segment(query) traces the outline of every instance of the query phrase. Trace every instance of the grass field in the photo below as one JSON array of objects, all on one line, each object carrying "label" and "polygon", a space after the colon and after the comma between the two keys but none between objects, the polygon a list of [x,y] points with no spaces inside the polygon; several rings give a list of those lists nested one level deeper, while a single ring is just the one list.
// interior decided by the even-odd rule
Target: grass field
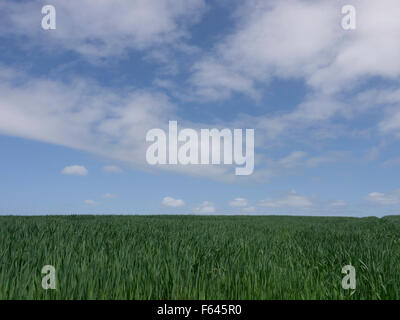
[{"label": "grass field", "polygon": [[[400,217],[370,218],[282,217],[166,216],[51,216],[47,217],[0,217],[0,299],[400,299]],[[57,290],[43,290],[41,268],[45,265],[54,265],[57,273]],[[357,289],[353,291],[344,290],[341,285],[343,266],[350,264],[356,268]]]}]

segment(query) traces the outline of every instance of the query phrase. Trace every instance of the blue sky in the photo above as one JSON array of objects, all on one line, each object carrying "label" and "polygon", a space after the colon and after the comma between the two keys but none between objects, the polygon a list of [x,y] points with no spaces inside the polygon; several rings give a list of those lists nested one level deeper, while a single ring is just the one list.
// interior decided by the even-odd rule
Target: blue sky
[{"label": "blue sky", "polygon": [[[50,1],[19,1],[3,0],[0,5],[0,214],[272,214],[358,216],[398,214],[400,205],[400,58],[400,4],[395,0],[372,1],[256,0],[238,1],[212,0]],[[179,128],[249,128],[255,130],[255,168],[252,176],[235,176],[232,166],[149,166],[145,160],[147,131],[153,128],[167,128],[169,120],[177,120]],[[55,6],[57,27],[54,31],[41,29],[42,7],[48,4]],[[356,10],[357,24],[355,30],[343,30],[341,7],[351,4]]]}]

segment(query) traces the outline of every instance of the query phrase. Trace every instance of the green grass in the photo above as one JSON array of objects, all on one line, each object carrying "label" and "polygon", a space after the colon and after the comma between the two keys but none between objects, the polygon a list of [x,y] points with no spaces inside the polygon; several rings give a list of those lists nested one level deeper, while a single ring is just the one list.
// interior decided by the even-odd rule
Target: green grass
[{"label": "green grass", "polygon": [[[276,217],[170,216],[50,216],[46,217],[0,217],[0,299],[400,299],[400,217],[369,218]],[[357,290],[353,293],[341,288],[342,266],[352,264],[357,270]],[[57,290],[43,290],[41,268],[45,265],[54,265],[57,272]]]}]

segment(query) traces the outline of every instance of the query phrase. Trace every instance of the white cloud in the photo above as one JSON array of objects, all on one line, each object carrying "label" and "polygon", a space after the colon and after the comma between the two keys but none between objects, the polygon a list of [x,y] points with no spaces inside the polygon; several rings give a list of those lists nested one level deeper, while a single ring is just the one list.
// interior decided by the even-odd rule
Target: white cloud
[{"label": "white cloud", "polygon": [[116,0],[112,1],[108,0],[82,0],[77,3],[73,1],[52,0],[51,4],[57,9],[57,29],[50,32],[44,32],[40,27],[40,8],[48,3],[43,0],[39,0],[19,3],[11,0],[5,1],[3,0],[0,5],[0,10],[7,12],[6,19],[2,19],[0,26],[0,34],[22,35],[28,39],[34,39],[36,44],[43,44],[43,47],[61,47],[78,52],[82,55],[90,58],[114,56],[123,54],[127,49],[145,49],[167,45],[177,45],[188,37],[187,28],[194,23],[198,22],[205,9],[205,4],[203,0],[167,0],[163,1],[155,0]]},{"label": "white cloud", "polygon": [[233,201],[229,202],[229,205],[233,207],[246,207],[248,203],[246,199],[242,198],[235,198]]},{"label": "white cloud", "polygon": [[[278,76],[283,78],[304,76],[309,75],[326,65],[334,56],[335,51],[331,43],[336,43],[343,33],[340,24],[339,6],[328,2],[316,2],[293,0],[291,1],[248,1],[237,10],[237,26],[234,32],[217,45],[214,54],[205,58],[197,63],[192,81],[201,93],[208,93],[214,90],[222,92],[222,98],[234,91],[246,93],[253,93],[258,82],[268,83],[271,77]],[[234,80],[222,81],[226,78]],[[209,72],[210,68],[213,72]]]},{"label": "white cloud", "polygon": [[[362,37],[367,42],[380,41],[373,29],[370,38],[362,29],[352,33],[342,31],[340,24],[340,3],[298,0],[265,2],[255,0],[246,2],[237,12],[235,29],[216,46],[213,51],[193,66],[192,84],[200,96],[216,99],[229,97],[232,92],[241,92],[257,98],[257,88],[267,86],[271,78],[311,80],[307,83],[312,91],[302,103],[293,110],[254,117],[243,116],[233,121],[237,127],[254,127],[257,131],[258,146],[262,146],[266,140],[277,141],[276,136],[292,134],[297,138],[302,135],[293,134],[296,130],[319,126],[319,134],[339,135],[341,130],[332,130],[327,121],[337,114],[344,114],[353,107],[330,96],[324,90],[337,82],[318,75],[332,67],[341,65],[337,59],[341,52],[356,46]],[[169,119],[179,119],[176,109],[167,96],[154,90],[118,89],[108,89],[88,80],[76,78],[66,82],[43,79],[32,80],[25,74],[0,66],[0,133],[33,139],[83,150],[104,156],[139,169],[146,167],[144,137],[148,129],[165,127]],[[132,1],[132,5],[118,1],[111,4],[103,0],[91,11],[93,3],[85,0],[76,13],[72,8],[73,4],[62,1],[56,2],[56,7],[67,14],[66,29],[61,28],[45,34],[74,48],[85,56],[108,55],[118,54],[129,48],[152,48],[164,44],[176,44],[187,36],[181,32],[190,20],[196,21],[200,16],[193,8],[201,9],[205,6],[202,1],[180,1],[160,4],[156,1],[142,2],[140,9],[151,17],[156,16],[162,19],[145,31],[146,39],[140,38],[149,20],[133,21],[125,19],[140,2]],[[15,5],[10,1],[5,1],[0,7],[8,12],[9,19],[16,28],[2,28],[0,22],[0,34],[30,29],[31,23],[37,25],[37,19],[31,17],[31,5]],[[229,168],[210,166],[201,171],[195,166],[162,167],[162,169],[217,179],[222,177],[236,181]],[[333,161],[330,155],[311,157],[304,151],[296,151],[282,159],[281,168],[293,168],[299,165],[313,167],[323,162]],[[361,25],[370,24],[370,15],[376,11],[379,20],[383,7],[391,9],[399,7],[397,1],[382,0],[387,4],[361,4]],[[375,72],[355,72],[350,64],[340,69],[344,78],[353,79],[355,74],[385,74],[383,64],[390,63],[377,60],[377,64],[364,64],[366,68],[376,68]],[[397,21],[390,12],[385,39],[397,36]],[[264,181],[277,173],[259,166],[250,179],[260,177]],[[381,131],[395,130],[400,122],[391,123],[397,118],[388,113],[386,122],[381,124]],[[86,28],[79,28],[83,13],[94,18],[94,23]],[[395,101],[399,94],[395,91],[385,97],[386,101]],[[387,55],[378,49],[374,54]],[[170,87],[171,82],[163,82],[163,86]],[[109,15],[109,20],[96,19]],[[110,7],[121,9],[115,13]],[[132,35],[125,39],[132,28]],[[163,37],[164,32],[172,36]],[[166,12],[159,12],[169,6]],[[399,41],[393,41],[394,47]],[[397,61],[393,68],[397,70]]]},{"label": "white cloud", "polygon": [[243,207],[242,212],[247,213],[253,213],[257,211],[256,207],[252,206],[248,207],[244,208]]},{"label": "white cloud", "polygon": [[[328,65],[318,70],[311,78],[310,83],[315,86],[321,87],[325,90],[345,89],[347,86],[352,87],[361,79],[375,76],[390,79],[394,79],[400,75],[400,61],[395,53],[400,50],[400,43],[394,39],[399,39],[400,33],[400,23],[398,19],[399,2],[395,0],[382,0],[378,2],[374,1],[364,1],[356,4],[358,19],[358,23],[357,30],[351,34],[346,36],[337,45],[335,56]],[[330,85],[332,89],[328,89]]]},{"label": "white cloud", "polygon": [[88,170],[83,166],[77,165],[71,165],[73,166],[68,166],[64,168],[61,172],[62,174],[67,175],[72,175],[85,176],[88,174]]},{"label": "white cloud", "polygon": [[387,134],[393,134],[398,137],[400,137],[400,89],[397,84],[395,86],[383,89],[371,89],[361,92],[356,99],[356,103],[359,107],[359,111],[369,111],[375,109],[379,115],[380,120],[377,127],[380,133]]},{"label": "white cloud", "polygon": [[[68,82],[54,80],[50,81],[43,79],[30,79],[28,75],[0,65],[0,134],[26,138],[68,147],[96,154],[120,162],[129,167],[145,170],[166,170],[196,176],[203,176],[218,180],[235,181],[234,166],[217,166],[213,165],[205,166],[200,171],[196,165],[180,166],[149,166],[146,161],[146,150],[149,145],[145,139],[147,131],[154,128],[161,128],[168,132],[168,121],[172,119],[180,119],[177,113],[176,106],[172,104],[166,95],[156,91],[125,88],[111,90],[87,79],[76,78]],[[206,128],[215,125],[194,123],[182,120],[178,126]],[[106,166],[103,170],[115,172],[120,171],[112,166]]]},{"label": "white cloud", "polygon": [[[357,85],[360,79],[378,76],[390,79],[400,76],[400,61],[396,53],[400,51],[400,22],[398,18],[399,2],[395,0],[367,1],[357,2],[356,6],[358,22],[357,29],[352,31],[343,30],[341,26],[342,15],[341,11],[342,5],[349,4],[344,1],[310,1],[306,0],[272,1],[255,0],[246,2],[237,10],[235,30],[216,45],[213,53],[206,56],[195,65],[192,82],[200,95],[209,95],[209,98],[227,98],[233,91],[253,95],[257,85],[266,86],[271,78],[303,78],[311,88],[326,94],[348,89]],[[324,109],[323,104],[319,109]]]},{"label": "white cloud", "polygon": [[86,200],[83,202],[87,205],[94,206],[98,204],[96,201],[92,200]]},{"label": "white cloud", "polygon": [[[398,17],[400,6],[398,0],[367,1],[357,2],[357,30],[342,30],[341,23],[342,18],[341,9],[347,1],[316,1],[300,0],[278,1],[253,0],[244,2],[235,15],[236,26],[231,33],[221,38],[214,48],[194,65],[190,82],[194,93],[201,99],[216,100],[230,98],[233,93],[241,93],[257,99],[273,80],[302,80],[306,85],[308,93],[302,102],[275,114],[247,118],[247,123],[258,129],[258,135],[273,140],[279,135],[301,137],[300,130],[309,129],[308,136],[312,130],[319,136],[327,136],[336,137],[344,132],[344,128],[332,123],[333,117],[338,116],[345,120],[355,118],[358,114],[378,106],[366,100],[354,102],[348,90],[359,89],[369,80],[382,79],[395,82],[400,76],[400,61],[397,54],[400,50],[400,21]],[[385,116],[377,128],[383,133],[393,133],[400,138],[400,120],[399,103],[400,91],[398,87],[372,97],[392,106],[379,109],[385,111]]]},{"label": "white cloud", "polygon": [[107,194],[103,194],[102,197],[103,198],[109,200],[115,199],[119,197],[118,196],[117,194],[105,193]]},{"label": "white cloud", "polygon": [[104,172],[118,174],[123,172],[123,170],[117,166],[111,165],[106,165],[108,166],[104,166],[102,169]]},{"label": "white cloud", "polygon": [[184,201],[179,199],[175,199],[171,197],[164,197],[164,199],[162,201],[162,205],[169,207],[175,207],[173,208],[180,207],[181,207],[185,205],[185,203]]},{"label": "white cloud", "polygon": [[390,193],[387,193],[373,192],[368,195],[366,199],[370,202],[382,205],[393,205],[400,204],[400,188],[399,190],[395,190]]},{"label": "white cloud", "polygon": [[215,213],[216,209],[213,203],[208,201],[204,201],[200,206],[195,208],[194,211],[196,213],[204,214],[211,213]]},{"label": "white cloud", "polygon": [[[56,81],[41,79],[30,79],[28,75],[0,65],[0,134],[26,138],[68,147],[96,154],[122,163],[127,166],[142,170],[165,170],[195,176],[201,176],[216,180],[235,181],[234,166],[203,166],[201,171],[196,165],[178,166],[154,166],[150,167],[146,161],[146,150],[149,145],[145,139],[147,131],[154,128],[161,128],[168,132],[168,121],[172,119],[179,119],[176,106],[172,104],[166,95],[156,91],[127,88],[113,89],[107,88],[87,79],[75,78],[68,82]],[[181,120],[179,126],[197,128],[208,128],[210,124],[193,123]],[[107,166],[102,170],[115,172],[119,171],[115,166]]]},{"label": "white cloud", "polygon": [[142,166],[146,165],[145,160],[146,145],[145,137],[148,130],[154,128],[163,128],[168,125],[168,119],[174,112],[175,108],[164,95],[154,91],[122,89],[118,92],[100,86],[93,82],[77,78],[67,83],[40,79],[29,79],[27,75],[15,73],[11,70],[0,65],[0,133],[4,134],[32,139],[82,150],[118,160],[131,165]]},{"label": "white cloud", "polygon": [[309,207],[313,206],[313,202],[311,200],[304,196],[299,195],[296,191],[291,191],[290,193],[280,198],[276,199],[267,199],[263,200],[258,204],[261,206],[273,208],[290,207],[296,207],[300,208],[305,207]]}]

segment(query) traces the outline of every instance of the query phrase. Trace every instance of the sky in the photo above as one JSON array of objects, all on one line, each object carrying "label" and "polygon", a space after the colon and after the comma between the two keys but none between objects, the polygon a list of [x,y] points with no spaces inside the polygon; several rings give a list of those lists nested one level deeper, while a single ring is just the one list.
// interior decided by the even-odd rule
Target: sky
[{"label": "sky", "polygon": [[[271,214],[333,216],[382,216],[400,213],[400,4],[397,0],[339,0],[335,1],[299,0],[131,0],[29,1],[1,0],[0,6],[0,214],[32,215],[51,214],[217,214],[248,215]],[[155,127],[168,131],[169,121],[177,121],[179,128],[255,129],[255,166],[252,175],[237,176],[233,165],[150,165],[146,160],[146,133]],[[56,29],[42,29],[42,8],[51,4],[56,10]],[[355,29],[343,29],[344,5],[351,5],[355,10]]]}]

